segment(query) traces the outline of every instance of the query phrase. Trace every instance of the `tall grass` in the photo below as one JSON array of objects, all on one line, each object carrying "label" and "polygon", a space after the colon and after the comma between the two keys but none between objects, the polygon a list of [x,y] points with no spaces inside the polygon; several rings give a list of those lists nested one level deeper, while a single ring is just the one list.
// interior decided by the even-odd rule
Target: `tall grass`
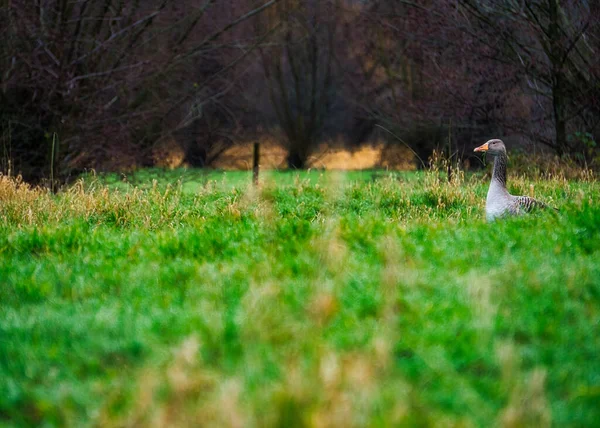
[{"label": "tall grass", "polygon": [[12,425],[131,426],[135,425],[316,426],[388,425],[507,426],[593,426],[600,418],[600,262],[600,187],[591,175],[569,180],[557,173],[542,180],[520,175],[509,178],[513,193],[532,193],[560,210],[486,224],[483,209],[488,177],[457,172],[449,183],[439,170],[425,173],[344,172],[267,173],[258,188],[250,185],[250,173],[143,172],[130,177],[87,177],[57,194],[0,176],[0,422]]}]

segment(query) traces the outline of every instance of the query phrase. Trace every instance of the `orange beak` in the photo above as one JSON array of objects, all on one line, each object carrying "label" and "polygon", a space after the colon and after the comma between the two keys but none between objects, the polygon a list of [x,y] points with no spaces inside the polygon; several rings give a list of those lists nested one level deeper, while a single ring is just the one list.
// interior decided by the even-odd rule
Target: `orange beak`
[{"label": "orange beak", "polygon": [[488,151],[489,147],[487,141],[486,143],[474,149],[474,152],[484,152]]}]

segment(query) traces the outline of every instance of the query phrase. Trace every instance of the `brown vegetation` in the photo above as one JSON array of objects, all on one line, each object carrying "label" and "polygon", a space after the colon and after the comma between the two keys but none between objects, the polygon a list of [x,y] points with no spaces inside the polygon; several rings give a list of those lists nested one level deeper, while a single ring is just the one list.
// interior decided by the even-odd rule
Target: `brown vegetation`
[{"label": "brown vegetation", "polygon": [[[344,141],[331,141],[322,143],[312,150],[310,156],[306,159],[305,166],[309,168],[332,170],[356,170],[380,168],[395,170],[414,170],[416,166],[414,155],[408,148],[402,146],[386,144],[382,141],[367,143],[355,148],[345,147]],[[252,170],[252,162],[254,141],[241,141],[221,151],[218,157],[211,163],[211,167],[226,170]],[[260,168],[265,169],[279,169],[286,168],[288,164],[289,152],[285,145],[272,138],[264,137],[260,143]],[[157,166],[171,169],[191,166],[186,162],[184,150],[171,140],[155,152],[155,162]]]}]

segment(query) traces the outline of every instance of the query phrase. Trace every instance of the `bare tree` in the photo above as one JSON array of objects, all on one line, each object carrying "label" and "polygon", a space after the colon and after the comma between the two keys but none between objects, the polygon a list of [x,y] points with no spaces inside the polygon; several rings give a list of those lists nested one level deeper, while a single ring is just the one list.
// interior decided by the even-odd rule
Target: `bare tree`
[{"label": "bare tree", "polygon": [[345,35],[349,48],[346,60],[354,65],[343,67],[355,101],[363,112],[362,124],[378,123],[391,130],[423,157],[434,147],[451,140],[460,142],[463,147],[488,135],[512,134],[543,142],[559,153],[590,154],[597,138],[599,117],[598,74],[600,63],[595,53],[600,47],[597,26],[599,6],[592,2],[560,2],[553,0],[519,2],[511,1],[483,1],[379,0],[351,10],[356,16],[352,31]]},{"label": "bare tree", "polygon": [[53,0],[41,2],[14,0],[0,7],[0,16],[7,25],[1,29],[0,56],[3,72],[0,78],[2,103],[0,116],[3,126],[3,146],[10,146],[15,168],[33,179],[47,176],[48,166],[59,162],[63,171],[119,162],[126,157],[144,163],[154,142],[173,131],[191,126],[213,127],[212,135],[220,138],[214,130],[215,125],[233,122],[233,116],[223,101],[234,86],[240,65],[265,37],[265,33],[254,35],[246,30],[246,38],[235,32],[277,2],[277,0],[247,1],[225,4],[210,0],[174,3],[167,0],[129,1]]},{"label": "bare tree", "polygon": [[276,22],[281,22],[281,28],[273,39],[273,43],[270,47],[261,49],[263,67],[270,98],[279,123],[286,136],[289,150],[288,163],[289,168],[303,168],[311,151],[317,143],[324,127],[331,104],[333,80],[334,48],[337,21],[335,15],[339,6],[338,2],[317,0],[306,1],[290,0],[282,0],[264,16],[270,27]]},{"label": "bare tree", "polygon": [[475,46],[455,24],[456,9],[451,2],[439,2],[427,1],[409,2],[381,0],[347,12],[355,16],[345,38],[348,48],[346,60],[349,64],[342,67],[349,87],[346,91],[363,113],[357,122],[357,132],[380,125],[387,130],[382,134],[392,144],[407,144],[417,155],[417,166],[424,166],[434,149],[448,149],[449,141],[452,145],[451,155],[466,153],[466,147],[483,135],[497,129],[501,112],[507,110],[503,96],[515,82],[511,73],[472,60],[474,50],[482,50],[482,46]]},{"label": "bare tree", "polygon": [[[471,0],[464,0],[459,6],[467,18],[462,24],[463,29],[493,48],[492,58],[496,64],[507,63],[519,68],[526,87],[535,99],[539,108],[534,118],[540,123],[530,135],[551,147],[559,154],[585,152],[587,140],[576,137],[582,130],[597,136],[600,119],[600,105],[598,85],[600,74],[600,64],[598,53],[600,41],[596,27],[600,18],[599,7],[595,2],[546,0],[516,2],[512,1],[482,2]],[[545,132],[547,121],[553,124],[551,133]],[[533,130],[529,121],[529,131]]]}]

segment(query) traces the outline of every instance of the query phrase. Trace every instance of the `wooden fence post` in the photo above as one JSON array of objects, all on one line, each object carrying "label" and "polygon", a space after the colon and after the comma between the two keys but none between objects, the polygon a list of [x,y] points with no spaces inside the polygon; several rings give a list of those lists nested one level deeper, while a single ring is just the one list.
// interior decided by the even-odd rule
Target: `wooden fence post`
[{"label": "wooden fence post", "polygon": [[255,141],[254,145],[253,156],[253,184],[258,186],[259,172],[260,149],[260,143]]}]

